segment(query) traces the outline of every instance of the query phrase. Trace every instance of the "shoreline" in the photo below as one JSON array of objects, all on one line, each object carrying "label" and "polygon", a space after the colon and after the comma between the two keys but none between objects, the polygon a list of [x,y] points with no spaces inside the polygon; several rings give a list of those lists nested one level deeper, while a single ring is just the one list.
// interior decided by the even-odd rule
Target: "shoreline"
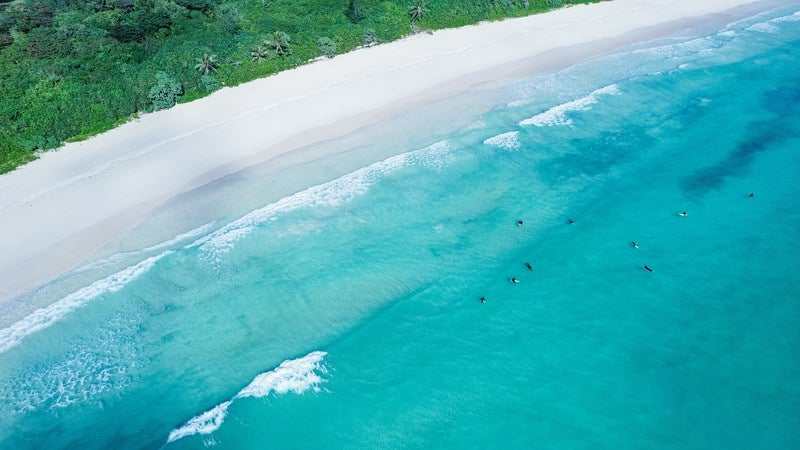
[{"label": "shoreline", "polygon": [[34,288],[89,261],[106,247],[120,240],[158,208],[174,198],[255,165],[264,164],[308,146],[335,139],[417,106],[464,92],[477,85],[556,71],[591,57],[723,18],[733,20],[782,5],[777,0],[714,0],[700,4],[688,0],[656,1],[618,0],[596,4],[575,6],[542,14],[417,35],[378,46],[366,48],[219,91],[207,97],[144,116],[88,140],[69,144],[0,178],[0,226],[4,231],[0,249],[0,299],[9,299]]}]

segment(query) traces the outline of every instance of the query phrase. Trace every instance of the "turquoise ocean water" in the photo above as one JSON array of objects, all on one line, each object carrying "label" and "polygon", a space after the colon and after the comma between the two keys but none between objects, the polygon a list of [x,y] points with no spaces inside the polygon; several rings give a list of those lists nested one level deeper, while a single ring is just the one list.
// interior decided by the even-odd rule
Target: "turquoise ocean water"
[{"label": "turquoise ocean water", "polygon": [[[324,183],[278,195],[255,175],[219,190],[241,208],[156,246],[108,257],[38,291],[3,304],[0,338],[0,448],[370,448],[667,448],[800,449],[800,157],[800,3],[706,31],[649,42],[563,70],[481,91],[480,101],[491,105],[446,133],[413,134],[396,117],[381,126],[405,137],[370,144],[383,159],[363,162],[363,151],[343,152],[317,162],[335,173]],[[433,114],[448,121],[447,110]]]}]

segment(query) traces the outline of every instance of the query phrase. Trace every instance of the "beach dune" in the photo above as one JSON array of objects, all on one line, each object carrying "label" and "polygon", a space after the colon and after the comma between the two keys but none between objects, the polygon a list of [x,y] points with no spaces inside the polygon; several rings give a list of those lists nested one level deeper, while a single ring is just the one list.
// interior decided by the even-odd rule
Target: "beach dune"
[{"label": "beach dune", "polygon": [[303,146],[341,136],[410,107],[467,90],[477,84],[552,71],[632,43],[662,36],[723,17],[727,19],[780,5],[778,0],[616,0],[597,4],[569,7],[545,14],[411,36],[401,41],[359,50],[238,86],[221,90],[204,99],[143,116],[116,129],[82,142],[72,143],[0,178],[0,299],[9,299],[93,259],[102,248],[124,236],[155,208],[172,198],[255,164],[260,164]]}]

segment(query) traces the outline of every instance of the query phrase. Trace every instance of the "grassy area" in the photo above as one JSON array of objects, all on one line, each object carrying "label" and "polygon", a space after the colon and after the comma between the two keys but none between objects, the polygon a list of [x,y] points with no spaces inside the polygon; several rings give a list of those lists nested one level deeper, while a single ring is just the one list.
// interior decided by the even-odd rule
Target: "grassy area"
[{"label": "grassy area", "polygon": [[366,43],[392,41],[411,33],[415,29],[442,29],[509,17],[528,15],[572,3],[591,3],[597,0],[431,0],[423,3],[406,0],[13,0],[0,0],[0,174],[34,159],[36,151],[55,148],[67,141],[84,139],[118,125],[138,113],[163,108],[200,98],[223,86],[232,86],[306,63],[323,54],[330,56],[348,51]]}]

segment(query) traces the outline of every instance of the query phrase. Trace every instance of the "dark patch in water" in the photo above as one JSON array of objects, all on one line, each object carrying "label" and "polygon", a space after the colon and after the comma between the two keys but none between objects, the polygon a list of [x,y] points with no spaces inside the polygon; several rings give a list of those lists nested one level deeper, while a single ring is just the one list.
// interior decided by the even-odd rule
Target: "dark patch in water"
[{"label": "dark patch in water", "polygon": [[549,161],[542,162],[539,169],[544,178],[551,180],[551,185],[557,185],[567,182],[573,178],[585,176],[590,177],[605,174],[628,159],[634,154],[650,146],[652,139],[640,130],[624,132],[605,132],[596,138],[588,139],[576,139],[571,142],[571,147],[578,150],[557,157]]},{"label": "dark patch in water", "polygon": [[[740,145],[723,160],[715,165],[702,169],[687,177],[680,183],[685,194],[693,196],[702,196],[712,190],[719,189],[728,177],[742,175],[753,161],[756,155],[785,140],[788,134],[786,130],[777,125],[773,129],[759,133],[755,137]],[[765,129],[775,124],[762,124],[754,128]]]},{"label": "dark patch in water", "polygon": [[763,103],[767,109],[783,117],[800,115],[800,78],[796,78],[764,94]]}]

